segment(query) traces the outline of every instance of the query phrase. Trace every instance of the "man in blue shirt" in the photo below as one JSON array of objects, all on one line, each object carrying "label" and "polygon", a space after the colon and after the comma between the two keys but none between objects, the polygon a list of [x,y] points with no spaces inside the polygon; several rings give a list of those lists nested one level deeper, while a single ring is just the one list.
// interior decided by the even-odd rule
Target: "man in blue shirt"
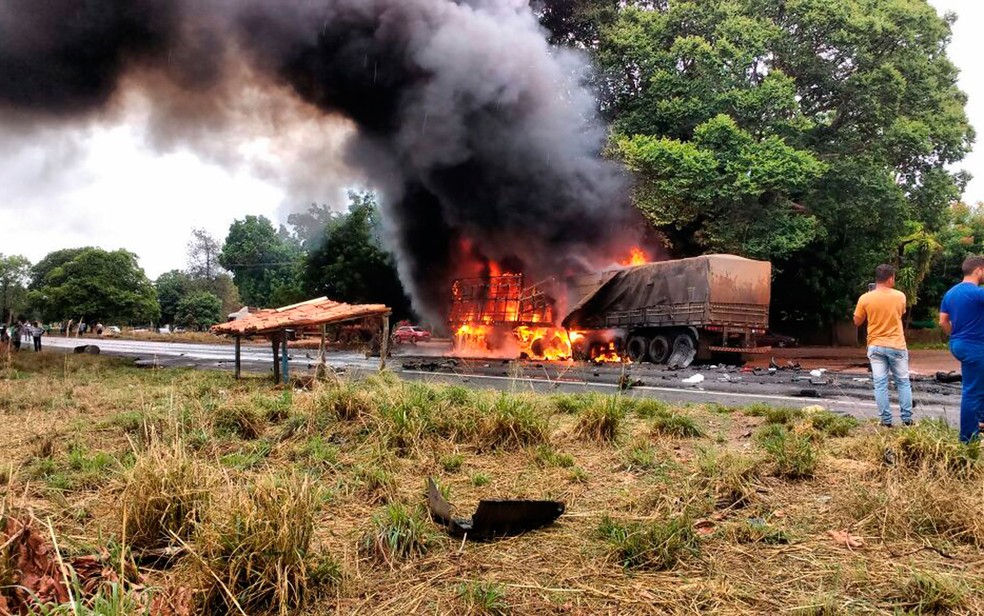
[{"label": "man in blue shirt", "polygon": [[970,256],[964,262],[962,268],[964,276],[963,281],[949,290],[944,297],[940,309],[940,326],[950,337],[950,351],[961,362],[962,384],[962,394],[960,418],[960,440],[967,443],[979,434],[981,422],[984,418],[984,289],[979,288],[984,280],[984,256]]}]

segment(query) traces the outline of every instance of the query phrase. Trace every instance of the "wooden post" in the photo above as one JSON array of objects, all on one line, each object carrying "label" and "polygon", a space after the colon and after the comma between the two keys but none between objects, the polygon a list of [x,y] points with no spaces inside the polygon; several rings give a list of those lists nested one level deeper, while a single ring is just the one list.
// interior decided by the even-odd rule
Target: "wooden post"
[{"label": "wooden post", "polygon": [[238,381],[241,377],[241,336],[236,335],[235,340],[235,377]]},{"label": "wooden post", "polygon": [[279,333],[275,332],[271,335],[272,348],[273,350],[273,365],[274,383],[280,383],[280,366],[278,350],[279,350],[280,340]]},{"label": "wooden post", "polygon": [[321,328],[321,336],[319,350],[318,363],[316,369],[316,378],[325,378],[327,373],[325,357],[326,351],[326,337],[327,325],[322,323]]},{"label": "wooden post", "polygon": [[282,333],[282,346],[281,363],[282,381],[284,384],[288,384],[289,371],[289,367],[288,363],[289,359],[288,346],[288,333],[285,328]]},{"label": "wooden post", "polygon": [[389,314],[387,314],[382,317],[382,335],[380,351],[380,371],[385,370],[389,339]]}]

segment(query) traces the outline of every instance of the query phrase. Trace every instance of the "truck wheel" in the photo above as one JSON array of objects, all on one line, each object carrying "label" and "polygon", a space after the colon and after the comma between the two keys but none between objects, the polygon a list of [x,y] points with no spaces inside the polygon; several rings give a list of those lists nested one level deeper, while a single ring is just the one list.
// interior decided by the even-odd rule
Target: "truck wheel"
[{"label": "truck wheel", "polygon": [[647,359],[648,341],[644,336],[634,336],[630,338],[626,349],[628,357],[633,363],[641,363]]},{"label": "truck wheel", "polygon": [[656,364],[665,364],[669,357],[672,349],[669,339],[663,335],[656,335],[650,342],[648,347],[650,360]]}]

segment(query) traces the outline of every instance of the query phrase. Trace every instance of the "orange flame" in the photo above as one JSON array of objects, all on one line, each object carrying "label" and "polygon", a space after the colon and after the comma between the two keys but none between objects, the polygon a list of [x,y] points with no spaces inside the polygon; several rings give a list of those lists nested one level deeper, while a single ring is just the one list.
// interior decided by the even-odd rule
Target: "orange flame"
[{"label": "orange flame", "polygon": [[627,266],[632,266],[641,265],[649,262],[648,257],[643,249],[639,247],[633,247],[630,252],[629,256],[620,262],[620,265]]}]

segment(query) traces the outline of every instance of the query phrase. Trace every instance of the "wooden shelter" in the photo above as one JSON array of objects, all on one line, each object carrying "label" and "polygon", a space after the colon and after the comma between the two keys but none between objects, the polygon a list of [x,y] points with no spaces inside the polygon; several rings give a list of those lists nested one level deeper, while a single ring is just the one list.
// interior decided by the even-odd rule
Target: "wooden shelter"
[{"label": "wooden shelter", "polygon": [[322,297],[281,308],[260,310],[238,320],[216,325],[211,328],[212,333],[235,337],[235,369],[237,379],[241,374],[241,338],[265,337],[270,340],[273,348],[274,378],[276,382],[288,382],[288,363],[287,342],[288,330],[321,326],[321,342],[319,352],[319,367],[325,364],[325,335],[327,326],[372,317],[381,317],[380,370],[384,369],[388,352],[390,307],[380,304],[354,305],[337,302]]}]

